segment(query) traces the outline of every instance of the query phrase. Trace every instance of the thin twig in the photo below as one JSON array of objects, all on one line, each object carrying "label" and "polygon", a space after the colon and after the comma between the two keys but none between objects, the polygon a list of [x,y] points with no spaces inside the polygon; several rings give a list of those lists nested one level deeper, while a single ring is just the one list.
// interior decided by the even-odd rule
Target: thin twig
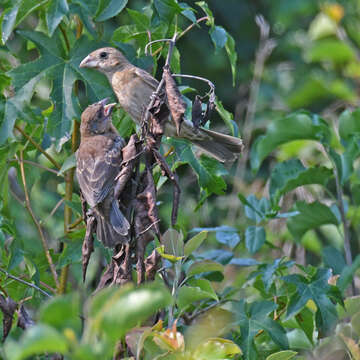
[{"label": "thin twig", "polygon": [[196,22],[191,24],[183,31],[179,34],[177,38],[179,39],[192,29],[193,27],[197,25],[201,22],[207,20],[209,20],[209,17],[208,16],[204,16],[206,17],[198,18]]},{"label": "thin twig", "polygon": [[42,227],[36,217],[31,206],[31,204],[29,196],[27,187],[24,167],[23,156],[23,151],[20,151],[20,162],[19,160],[21,176],[24,189],[25,199],[25,206],[27,209],[39,233],[43,248],[52,274],[56,285],[58,286],[59,282],[55,267],[51,256],[49,250],[48,244],[43,231]]},{"label": "thin twig", "polygon": [[[59,174],[59,172],[55,170],[42,165],[32,161],[28,160],[23,160],[24,163],[29,164],[31,165],[42,169],[55,174],[58,176],[64,176],[61,174]],[[15,159],[10,159],[9,162],[16,162],[19,160]]]},{"label": "thin twig", "polygon": [[193,75],[177,74],[170,74],[174,77],[178,77],[189,78],[198,80],[203,81],[207,83],[211,89],[210,92],[215,92],[215,85],[209,80],[205,78]]},{"label": "thin twig", "polygon": [[149,46],[150,46],[155,43],[162,42],[170,42],[173,40],[171,39],[165,38],[163,39],[159,39],[148,42],[145,47],[145,55],[148,55],[148,50]]},{"label": "thin twig", "polygon": [[35,148],[43,154],[57,169],[60,169],[61,167],[57,161],[50,156],[42,147],[27,134],[24,131],[21,127],[16,124],[15,123],[14,128],[17,130],[33,145],[35,146]]},{"label": "thin twig", "polygon": [[186,317],[186,320],[191,322],[192,321],[197,317],[202,314],[210,310],[227,302],[232,301],[228,299],[223,299],[219,301],[212,304],[205,308],[199,310],[195,312],[189,316]]},{"label": "thin twig", "polygon": [[17,277],[12,275],[5,270],[1,268],[0,267],[0,272],[4,273],[6,276],[7,277],[17,281],[23,284],[33,288],[38,291],[42,293],[44,295],[51,298],[52,297],[50,294],[43,290],[39,287],[34,284],[21,279]]},{"label": "thin twig", "polygon": [[45,223],[54,215],[57,210],[65,200],[63,197],[62,199],[60,199],[51,211],[49,215],[42,221],[40,221],[40,224],[44,224]]}]

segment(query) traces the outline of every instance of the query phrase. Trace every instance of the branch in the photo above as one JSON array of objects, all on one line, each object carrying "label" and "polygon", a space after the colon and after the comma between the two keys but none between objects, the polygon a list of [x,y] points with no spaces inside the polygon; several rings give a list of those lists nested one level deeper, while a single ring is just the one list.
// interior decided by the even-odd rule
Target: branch
[{"label": "branch", "polygon": [[206,20],[210,20],[208,16],[204,16],[206,17],[199,18],[195,23],[193,23],[190,25],[182,32],[180,34],[178,37],[178,39],[179,39],[192,29],[193,27],[197,25],[201,22]]},{"label": "branch", "polygon": [[25,205],[39,233],[42,244],[48,263],[54,279],[56,285],[58,286],[59,282],[55,267],[49,251],[49,248],[43,230],[32,209],[28,192],[24,168],[23,155],[23,151],[20,151],[20,160],[19,160],[21,176],[24,189],[25,199]]},{"label": "branch", "polygon": [[23,129],[16,124],[14,126],[15,130],[16,129],[33,145],[34,145],[36,149],[42,153],[58,170],[62,167],[57,162],[57,161],[50,156],[44,149],[27,134],[25,133]]},{"label": "branch", "polygon": [[7,277],[17,281],[23,284],[33,288],[38,291],[42,293],[44,295],[50,298],[52,297],[50,294],[43,290],[39,287],[32,283],[28,282],[10,274],[5,270],[1,268],[0,267],[0,272],[4,273],[6,276]]},{"label": "branch", "polygon": [[[55,170],[42,165],[32,161],[27,160],[23,160],[24,163],[29,164],[31,165],[42,169],[55,174],[58,176],[64,176],[61,174],[59,174],[59,172]],[[18,162],[18,159],[10,159],[9,162]]]}]

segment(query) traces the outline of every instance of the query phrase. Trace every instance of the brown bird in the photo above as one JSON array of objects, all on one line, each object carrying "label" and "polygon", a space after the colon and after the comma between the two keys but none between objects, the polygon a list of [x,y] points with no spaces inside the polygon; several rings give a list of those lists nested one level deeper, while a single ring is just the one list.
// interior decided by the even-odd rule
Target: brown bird
[{"label": "brown bird", "polygon": [[[131,64],[119,50],[110,47],[106,47],[94,51],[81,61],[80,67],[93,68],[101,72],[106,75],[117,97],[120,104],[136,123],[140,125],[144,113],[151,100],[151,96],[156,90],[158,86],[158,81],[147,72]],[[202,128],[196,130],[192,123],[186,120],[182,123],[180,132],[178,136],[174,122],[170,118],[166,123],[164,131],[166,136],[179,137],[189,140],[209,154],[222,162],[232,161],[236,159],[236,155],[242,151],[243,145],[241,139]]]},{"label": "brown bird", "polygon": [[76,175],[84,198],[90,208],[90,212],[95,216],[97,223],[96,237],[106,246],[113,247],[118,243],[125,242],[130,226],[127,220],[120,210],[118,201],[114,197],[114,193],[115,177],[118,175],[122,161],[122,149],[125,145],[123,140],[114,129],[111,120],[111,113],[115,103],[106,105],[108,98],[87,107],[82,114],[80,131],[81,135],[81,140],[79,148],[76,154],[77,162]]}]

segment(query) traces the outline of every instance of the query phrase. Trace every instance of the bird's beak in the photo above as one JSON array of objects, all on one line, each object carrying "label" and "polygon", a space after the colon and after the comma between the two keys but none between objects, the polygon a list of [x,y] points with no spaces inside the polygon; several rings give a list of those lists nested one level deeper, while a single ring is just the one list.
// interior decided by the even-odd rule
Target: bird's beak
[{"label": "bird's beak", "polygon": [[104,113],[106,117],[110,116],[113,110],[116,105],[116,103],[110,103],[112,104],[105,105],[104,108]]},{"label": "bird's beak", "polygon": [[97,60],[91,57],[93,56],[89,55],[88,56],[84,58],[81,62],[79,66],[81,68],[96,68],[98,64]]}]

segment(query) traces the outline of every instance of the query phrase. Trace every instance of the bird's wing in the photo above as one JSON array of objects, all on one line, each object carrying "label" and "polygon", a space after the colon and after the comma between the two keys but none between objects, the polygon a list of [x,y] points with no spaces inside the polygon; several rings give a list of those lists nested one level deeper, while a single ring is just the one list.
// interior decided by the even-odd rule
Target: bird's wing
[{"label": "bird's wing", "polygon": [[105,147],[99,146],[98,151],[93,152],[85,151],[86,147],[80,149],[79,153],[77,155],[77,168],[76,172],[80,187],[85,199],[91,207],[93,207],[104,200],[114,185],[114,180],[119,171],[122,160],[122,154],[121,150],[123,146],[123,140],[117,136],[110,146]]},{"label": "bird's wing", "polygon": [[150,74],[146,71],[140,68],[136,67],[134,67],[134,73],[138,76],[145,82],[154,90],[155,92],[159,84],[158,80],[157,80]]}]

